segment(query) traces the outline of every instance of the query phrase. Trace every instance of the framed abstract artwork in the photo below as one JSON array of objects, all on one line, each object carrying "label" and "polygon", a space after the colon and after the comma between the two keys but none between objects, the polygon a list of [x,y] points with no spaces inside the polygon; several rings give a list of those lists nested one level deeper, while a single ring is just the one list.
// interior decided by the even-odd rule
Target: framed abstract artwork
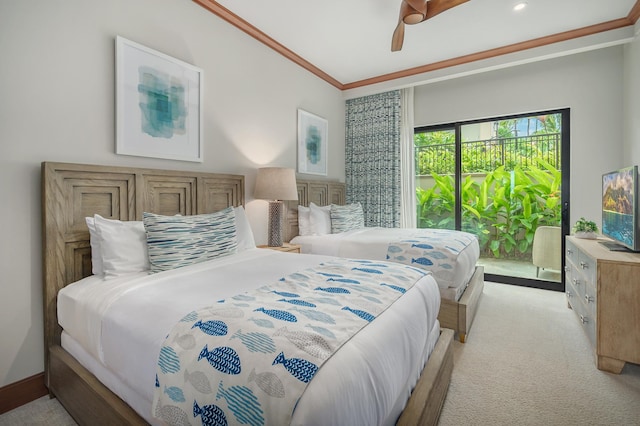
[{"label": "framed abstract artwork", "polygon": [[139,44],[118,36],[116,42],[116,153],[120,154],[198,162],[203,162],[202,143],[202,116],[203,71],[199,68]]},{"label": "framed abstract artwork", "polygon": [[328,126],[328,120],[300,109],[298,109],[298,172],[301,173],[319,175],[327,175]]}]

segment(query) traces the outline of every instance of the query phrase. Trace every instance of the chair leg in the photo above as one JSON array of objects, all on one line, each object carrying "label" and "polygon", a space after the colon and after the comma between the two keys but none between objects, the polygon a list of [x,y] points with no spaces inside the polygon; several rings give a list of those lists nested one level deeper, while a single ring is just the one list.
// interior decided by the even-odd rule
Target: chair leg
[{"label": "chair leg", "polygon": [[537,267],[536,273],[536,277],[539,277],[539,271],[540,267]]}]

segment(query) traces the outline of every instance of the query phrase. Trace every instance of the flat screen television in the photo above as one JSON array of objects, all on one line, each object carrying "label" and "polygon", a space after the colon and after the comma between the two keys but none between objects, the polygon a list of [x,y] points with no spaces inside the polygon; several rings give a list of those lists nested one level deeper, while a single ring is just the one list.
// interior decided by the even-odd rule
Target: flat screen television
[{"label": "flat screen television", "polygon": [[638,166],[633,166],[606,173],[602,177],[602,234],[612,239],[614,243],[603,242],[609,249],[623,251],[627,250],[640,251],[640,237],[638,211]]}]

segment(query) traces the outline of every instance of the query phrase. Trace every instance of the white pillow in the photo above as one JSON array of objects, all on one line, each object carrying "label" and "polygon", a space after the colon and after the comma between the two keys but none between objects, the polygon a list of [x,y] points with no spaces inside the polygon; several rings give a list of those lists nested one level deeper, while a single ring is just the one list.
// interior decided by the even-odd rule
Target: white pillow
[{"label": "white pillow", "polygon": [[310,203],[310,216],[311,228],[312,234],[316,235],[320,235],[331,234],[331,222],[330,213],[331,205],[320,207],[313,203]]},{"label": "white pillow", "polygon": [[252,248],[256,248],[256,245],[253,233],[245,211],[243,207],[239,206],[234,208],[236,225],[237,251],[241,251]]},{"label": "white pillow", "polygon": [[94,217],[85,217],[85,220],[90,233],[91,258],[92,262],[92,274],[100,276],[103,275],[102,252],[101,250],[100,237],[97,233],[94,221]]},{"label": "white pillow", "polygon": [[142,221],[125,221],[106,219],[97,214],[94,217],[94,222],[97,233],[99,237],[103,271],[105,278],[116,277],[130,273],[146,271],[150,269],[147,246],[147,240],[145,230]]},{"label": "white pillow", "polygon": [[299,236],[307,236],[312,235],[311,226],[310,212],[310,208],[300,205],[298,207],[298,218]]}]

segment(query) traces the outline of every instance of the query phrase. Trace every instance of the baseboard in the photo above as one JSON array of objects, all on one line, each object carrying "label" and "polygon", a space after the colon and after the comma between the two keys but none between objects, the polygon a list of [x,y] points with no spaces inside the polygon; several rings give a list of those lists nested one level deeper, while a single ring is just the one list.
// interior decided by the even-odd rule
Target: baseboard
[{"label": "baseboard", "polygon": [[44,383],[44,372],[43,372],[0,388],[0,415],[13,409],[23,405],[47,394],[48,391]]}]

